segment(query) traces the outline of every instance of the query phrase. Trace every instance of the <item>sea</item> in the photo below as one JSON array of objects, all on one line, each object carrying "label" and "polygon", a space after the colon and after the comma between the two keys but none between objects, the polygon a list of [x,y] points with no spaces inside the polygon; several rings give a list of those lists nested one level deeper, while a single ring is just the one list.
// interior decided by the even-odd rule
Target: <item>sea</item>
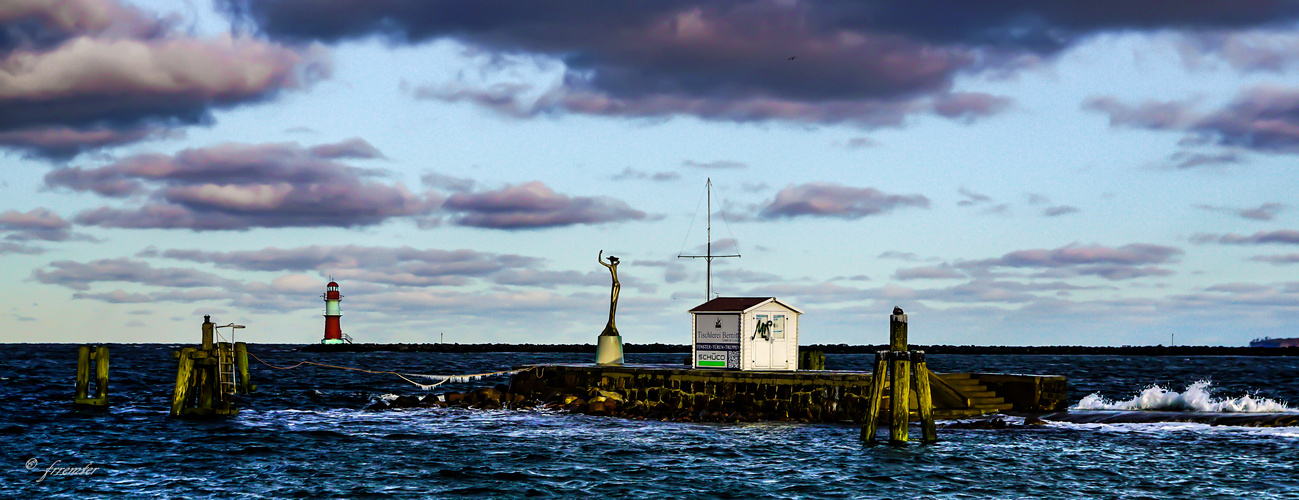
[{"label": "sea", "polygon": [[[110,409],[104,413],[73,410],[77,345],[62,344],[6,344],[0,364],[0,498],[612,498],[874,498],[1019,499],[1299,499],[1299,428],[1214,425],[1170,419],[1132,424],[1051,422],[998,429],[940,427],[937,444],[863,444],[858,425],[781,422],[725,424],[631,420],[538,410],[478,410],[455,408],[366,411],[374,402],[399,396],[464,391],[506,382],[505,376],[442,385],[428,391],[397,376],[307,365],[275,370],[306,361],[378,371],[456,375],[508,370],[528,364],[593,362],[592,353],[304,353],[289,345],[250,345],[255,393],[240,398],[238,416],[208,420],[169,418],[178,345],[110,345]],[[1070,414],[1123,411],[1161,414],[1299,412],[1299,357],[1148,357],[1032,355],[930,355],[929,364],[934,371],[1048,374],[1068,376]],[[826,354],[828,370],[870,370],[868,355]],[[627,354],[627,363],[682,363],[683,354]]]}]

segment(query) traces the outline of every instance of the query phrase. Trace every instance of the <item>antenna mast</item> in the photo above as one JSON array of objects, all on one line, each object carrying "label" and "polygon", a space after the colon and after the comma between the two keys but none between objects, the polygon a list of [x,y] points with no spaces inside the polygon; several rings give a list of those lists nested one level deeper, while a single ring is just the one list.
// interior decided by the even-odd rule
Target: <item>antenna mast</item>
[{"label": "antenna mast", "polygon": [[738,253],[730,255],[712,255],[711,250],[711,178],[708,178],[706,185],[708,201],[707,202],[707,246],[705,255],[678,255],[678,258],[704,258],[706,261],[706,289],[705,302],[709,301],[712,297],[711,286],[711,263],[714,258],[742,257]]}]

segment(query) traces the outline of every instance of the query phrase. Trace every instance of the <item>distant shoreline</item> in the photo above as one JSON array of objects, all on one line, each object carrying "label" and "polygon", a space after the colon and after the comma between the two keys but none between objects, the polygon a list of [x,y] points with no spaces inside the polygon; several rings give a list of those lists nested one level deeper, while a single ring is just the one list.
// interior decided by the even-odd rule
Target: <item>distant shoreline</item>
[{"label": "distant shoreline", "polygon": [[[986,346],[918,345],[912,344],[910,349],[923,351],[932,355],[957,354],[974,355],[1095,355],[1162,356],[1299,356],[1299,347],[1269,348],[1214,346],[1128,346],[1114,347],[1084,346]],[[429,344],[308,344],[299,349],[303,352],[442,352],[446,353],[481,352],[595,353],[595,344],[480,344],[433,343]],[[887,345],[821,344],[800,347],[801,351],[819,351],[829,354],[868,354],[887,349]],[[624,353],[689,353],[691,346],[680,344],[639,344],[625,343]]]}]

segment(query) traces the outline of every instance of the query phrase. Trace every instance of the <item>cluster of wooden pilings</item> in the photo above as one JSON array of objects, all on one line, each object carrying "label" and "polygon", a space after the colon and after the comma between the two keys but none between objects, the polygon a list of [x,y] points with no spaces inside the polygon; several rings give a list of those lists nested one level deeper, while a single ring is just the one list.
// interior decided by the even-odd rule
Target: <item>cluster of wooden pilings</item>
[{"label": "cluster of wooden pilings", "polygon": [[[92,347],[87,345],[81,345],[78,350],[77,378],[74,405],[80,408],[101,408],[106,409],[108,405],[109,350],[107,346]],[[94,381],[95,385],[94,396],[90,395],[90,386],[92,369],[95,376]]]},{"label": "cluster of wooden pilings", "polygon": [[181,417],[200,417],[236,415],[238,411],[234,404],[234,396],[239,393],[247,393],[256,386],[250,386],[246,343],[214,342],[216,325],[210,321],[210,316],[205,316],[202,328],[202,347],[187,347],[175,353],[179,361],[176,383],[170,415]]},{"label": "cluster of wooden pilings", "polygon": [[910,351],[907,339],[907,317],[901,308],[896,308],[890,318],[890,351],[881,351],[876,354],[874,376],[872,380],[868,413],[862,427],[862,441],[874,442],[877,422],[880,414],[885,386],[885,373],[888,373],[890,409],[890,442],[896,444],[908,442],[909,412],[909,395],[913,389],[917,399],[916,403],[917,411],[922,427],[922,442],[931,443],[937,441],[937,435],[930,384],[930,376],[923,351]]}]

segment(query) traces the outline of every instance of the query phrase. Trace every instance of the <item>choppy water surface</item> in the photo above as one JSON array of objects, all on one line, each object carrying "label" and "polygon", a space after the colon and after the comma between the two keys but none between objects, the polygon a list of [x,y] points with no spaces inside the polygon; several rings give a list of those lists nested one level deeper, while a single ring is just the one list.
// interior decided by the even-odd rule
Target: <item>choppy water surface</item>
[{"label": "choppy water surface", "polygon": [[[1292,470],[1299,461],[1299,427],[1254,428],[1182,423],[1108,424],[1051,423],[1045,426],[1004,430],[942,429],[938,445],[862,446],[856,426],[771,423],[723,425],[636,421],[535,411],[428,409],[393,412],[363,412],[371,401],[394,394],[422,394],[418,388],[395,377],[309,367],[280,371],[253,362],[253,378],[260,392],[244,400],[238,417],[211,421],[178,420],[166,417],[176,369],[171,346],[112,346],[112,412],[84,415],[70,410],[76,362],[75,345],[7,345],[9,355],[0,365],[0,497],[279,498],[573,497],[716,498],[1299,498],[1299,481]],[[1265,410],[1291,411],[1299,399],[1299,360],[1288,358],[1149,358],[1042,356],[930,356],[934,370],[1060,374],[1070,377],[1070,406],[1137,404],[1157,400],[1149,388],[1159,386],[1165,401],[1272,402]],[[488,372],[532,363],[589,361],[590,355],[513,353],[451,354],[425,353],[303,354],[284,346],[253,346],[249,350],[269,363],[285,366],[303,359],[369,369],[444,374]],[[828,369],[868,369],[866,356],[828,355]],[[55,460],[59,467],[92,465],[90,475],[41,476]],[[681,354],[629,355],[629,363],[680,362]],[[436,390],[467,390],[471,385],[445,385]]]}]

